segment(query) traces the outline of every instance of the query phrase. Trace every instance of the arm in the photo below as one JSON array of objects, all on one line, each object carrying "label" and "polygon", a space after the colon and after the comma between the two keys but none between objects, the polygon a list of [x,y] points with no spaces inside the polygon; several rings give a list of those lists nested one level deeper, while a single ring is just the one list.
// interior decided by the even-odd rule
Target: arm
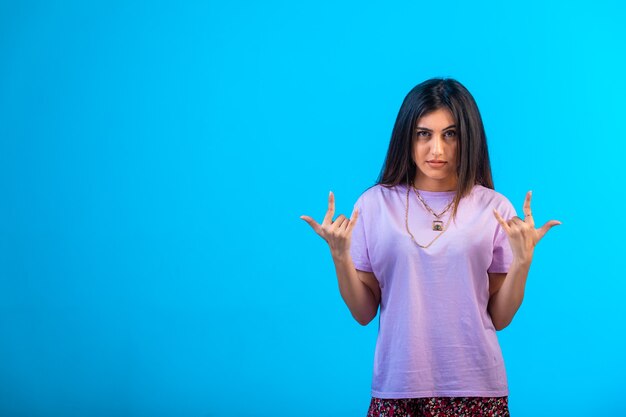
[{"label": "arm", "polygon": [[532,260],[535,247],[538,243],[553,226],[562,224],[555,220],[549,221],[536,230],[530,206],[532,193],[528,191],[523,208],[525,219],[523,220],[516,216],[506,221],[494,210],[495,217],[507,234],[513,255],[513,261],[507,274],[489,274],[490,282],[490,296],[488,306],[488,311],[491,315],[494,326],[499,331],[509,325],[520,306],[523,300],[526,282]]},{"label": "arm", "polygon": [[490,296],[488,306],[488,311],[491,317],[496,330],[501,330],[508,326],[521,305],[524,295],[526,281],[530,267],[530,262],[523,262],[514,260],[507,274],[489,273],[490,285]]},{"label": "arm", "polygon": [[332,220],[335,210],[334,194],[329,192],[328,210],[321,225],[309,216],[301,216],[314,230],[322,238],[328,243],[335,267],[341,296],[348,307],[353,317],[362,325],[366,325],[376,316],[380,298],[380,289],[377,281],[373,273],[357,270],[353,262],[350,251],[351,236],[359,214],[356,206],[350,219],[346,218],[343,214]]},{"label": "arm", "polygon": [[380,301],[380,289],[374,274],[370,272],[360,271],[355,268],[349,252],[341,254],[333,255],[333,259],[341,296],[349,309],[352,315],[360,324],[364,326],[371,322],[376,315]]}]

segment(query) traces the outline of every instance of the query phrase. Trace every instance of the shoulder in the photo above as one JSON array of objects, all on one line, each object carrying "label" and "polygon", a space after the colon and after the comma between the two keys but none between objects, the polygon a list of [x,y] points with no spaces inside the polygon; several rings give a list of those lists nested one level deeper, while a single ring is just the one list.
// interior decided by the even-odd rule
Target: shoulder
[{"label": "shoulder", "polygon": [[494,202],[500,202],[509,201],[506,196],[495,190],[478,184],[474,186],[471,192],[472,195],[481,200],[489,201]]},{"label": "shoulder", "polygon": [[495,208],[508,207],[512,207],[511,203],[507,197],[493,189],[488,188],[478,184],[475,185],[470,194],[473,200],[477,203],[482,206],[486,206]]},{"label": "shoulder", "polygon": [[398,185],[389,187],[381,184],[375,184],[364,191],[359,197],[355,205],[367,205],[376,204],[382,201],[391,199],[401,195],[406,189],[406,185]]}]

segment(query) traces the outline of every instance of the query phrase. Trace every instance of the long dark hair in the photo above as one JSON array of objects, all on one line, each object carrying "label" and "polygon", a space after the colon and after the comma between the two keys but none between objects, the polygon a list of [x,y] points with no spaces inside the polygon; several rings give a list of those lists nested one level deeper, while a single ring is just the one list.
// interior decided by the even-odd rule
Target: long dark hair
[{"label": "long dark hair", "polygon": [[431,112],[442,108],[450,111],[457,127],[457,170],[458,180],[452,215],[456,216],[458,205],[461,199],[469,194],[475,184],[479,184],[494,190],[485,132],[480,112],[472,95],[462,84],[452,78],[432,78],[417,85],[406,96],[400,108],[392,133],[386,158],[376,183],[389,188],[399,184],[405,184],[410,187],[417,172],[417,168],[412,158],[412,143],[417,120]]}]

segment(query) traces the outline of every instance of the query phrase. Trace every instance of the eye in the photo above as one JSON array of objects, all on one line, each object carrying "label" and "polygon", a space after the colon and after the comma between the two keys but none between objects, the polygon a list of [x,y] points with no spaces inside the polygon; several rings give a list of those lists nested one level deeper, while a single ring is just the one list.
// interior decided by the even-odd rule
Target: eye
[{"label": "eye", "polygon": [[429,134],[429,132],[425,131],[417,131],[416,133],[417,137],[427,137]]},{"label": "eye", "polygon": [[450,131],[445,132],[446,137],[447,137],[451,138],[456,136],[456,132],[454,130],[450,130]]}]

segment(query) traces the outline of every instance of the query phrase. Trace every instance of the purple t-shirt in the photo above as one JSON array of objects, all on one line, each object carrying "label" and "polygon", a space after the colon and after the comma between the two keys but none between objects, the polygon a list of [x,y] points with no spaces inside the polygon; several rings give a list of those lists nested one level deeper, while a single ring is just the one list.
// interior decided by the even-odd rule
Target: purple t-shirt
[{"label": "purple t-shirt", "polygon": [[[363,193],[354,205],[359,208],[359,218],[352,233],[351,254],[356,269],[375,273],[381,289],[379,328],[373,367],[372,396],[379,398],[407,398],[464,396],[496,397],[509,395],[504,362],[493,323],[487,309],[489,298],[488,272],[505,273],[513,260],[507,236],[493,215],[495,207],[506,221],[517,214],[507,198],[491,189],[478,185],[460,201],[456,221],[447,222],[452,208],[442,217],[448,228],[428,249],[417,247],[406,231],[406,185],[388,188],[377,184]],[[433,215],[427,211],[411,189],[409,196],[409,228],[418,243],[426,245],[441,232],[432,231]],[[438,214],[453,198],[454,192],[420,192],[427,204]]]}]

